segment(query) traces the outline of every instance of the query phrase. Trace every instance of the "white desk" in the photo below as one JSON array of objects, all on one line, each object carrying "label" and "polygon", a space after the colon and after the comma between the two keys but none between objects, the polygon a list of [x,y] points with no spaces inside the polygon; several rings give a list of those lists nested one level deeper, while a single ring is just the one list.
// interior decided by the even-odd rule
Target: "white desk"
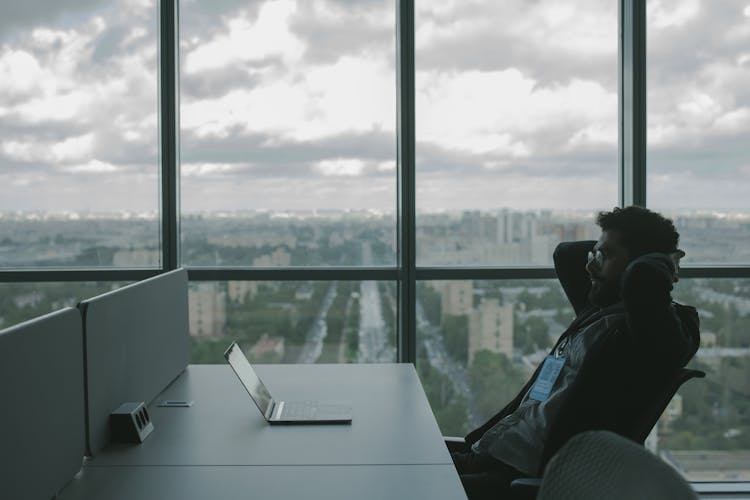
[{"label": "white desk", "polygon": [[[236,498],[437,498],[465,498],[463,490],[413,366],[409,364],[364,365],[257,365],[257,371],[274,396],[280,399],[310,399],[345,402],[353,407],[352,425],[268,426],[228,365],[192,365],[148,407],[155,429],[141,445],[111,445],[88,461],[82,472],[61,492],[60,500],[91,498],[209,498],[213,500]],[[161,408],[155,404],[165,399],[194,400],[190,408]]]}]

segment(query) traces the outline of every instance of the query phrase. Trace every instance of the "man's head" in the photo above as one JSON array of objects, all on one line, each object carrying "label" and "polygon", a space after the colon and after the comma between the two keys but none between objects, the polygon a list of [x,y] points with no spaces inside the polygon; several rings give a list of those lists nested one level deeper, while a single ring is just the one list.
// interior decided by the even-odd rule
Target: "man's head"
[{"label": "man's head", "polygon": [[618,301],[620,297],[620,284],[623,273],[629,262],[645,254],[655,252],[670,254],[676,252],[679,238],[672,221],[655,212],[636,206],[630,206],[625,208],[616,208],[609,212],[600,212],[597,218],[597,224],[602,228],[602,233],[593,250],[586,268],[591,278],[592,285],[589,294],[590,302],[600,307],[605,307]]}]

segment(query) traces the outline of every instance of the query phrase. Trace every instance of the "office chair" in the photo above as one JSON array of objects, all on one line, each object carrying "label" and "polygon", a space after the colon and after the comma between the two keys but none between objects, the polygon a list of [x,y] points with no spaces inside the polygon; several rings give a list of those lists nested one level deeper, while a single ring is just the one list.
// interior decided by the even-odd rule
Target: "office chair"
[{"label": "office chair", "polygon": [[[645,440],[658,421],[667,406],[677,391],[684,383],[693,378],[705,378],[705,371],[682,368],[675,375],[664,387],[664,388],[650,404],[645,412],[632,422],[632,427],[622,437],[627,438],[634,444],[642,446]],[[537,498],[540,486],[544,482],[544,478],[522,478],[511,482],[511,489],[515,498],[521,500]],[[545,478],[548,473],[545,471]]]},{"label": "office chair", "polygon": [[536,499],[543,500],[625,500],[698,499],[696,493],[677,471],[641,446],[630,440],[609,431],[587,431],[574,436],[558,451],[548,464]]},{"label": "office chair", "polygon": [[[693,378],[705,378],[705,371],[681,368],[651,403],[645,412],[632,422],[632,427],[622,436],[634,442],[642,445],[662,414],[666,407],[677,391],[684,383]],[[521,500],[536,498],[543,480],[542,478],[521,478],[512,482],[511,487],[514,499]],[[466,452],[469,448],[463,437],[444,437],[449,452]]]}]

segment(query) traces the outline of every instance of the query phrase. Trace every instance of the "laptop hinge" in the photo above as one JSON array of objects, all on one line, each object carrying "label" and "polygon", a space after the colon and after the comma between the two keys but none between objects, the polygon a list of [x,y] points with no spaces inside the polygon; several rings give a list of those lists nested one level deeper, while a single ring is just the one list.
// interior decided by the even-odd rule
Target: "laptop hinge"
[{"label": "laptop hinge", "polygon": [[266,410],[264,417],[267,421],[270,420],[273,415],[274,409],[275,411],[276,404],[275,400],[272,399],[269,405]]}]

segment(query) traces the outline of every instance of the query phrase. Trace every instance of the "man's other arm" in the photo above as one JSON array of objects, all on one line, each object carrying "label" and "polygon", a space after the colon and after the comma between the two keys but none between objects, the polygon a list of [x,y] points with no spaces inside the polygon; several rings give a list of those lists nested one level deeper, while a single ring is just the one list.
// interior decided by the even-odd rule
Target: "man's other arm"
[{"label": "man's other arm", "polygon": [[655,356],[661,363],[668,363],[672,369],[684,366],[698,348],[699,339],[697,314],[694,309],[673,304],[671,295],[675,272],[674,263],[668,255],[660,253],[652,253],[639,257],[630,263],[623,274],[622,283],[622,295],[625,306],[629,332],[635,344],[643,349],[642,354]]},{"label": "man's other arm", "polygon": [[560,243],[555,250],[553,256],[556,274],[568,299],[573,307],[576,315],[591,305],[587,297],[591,286],[590,279],[586,270],[588,252],[592,250],[596,242],[588,241],[566,242]]}]

